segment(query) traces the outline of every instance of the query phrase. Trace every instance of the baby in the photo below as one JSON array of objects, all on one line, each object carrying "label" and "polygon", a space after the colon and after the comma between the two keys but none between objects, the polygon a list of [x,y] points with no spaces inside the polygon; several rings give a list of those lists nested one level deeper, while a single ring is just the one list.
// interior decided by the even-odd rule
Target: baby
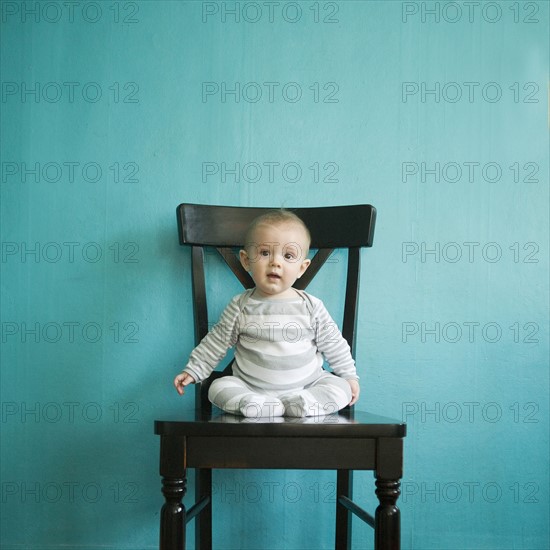
[{"label": "baby", "polygon": [[[239,251],[241,264],[251,275],[256,286],[233,298],[222,314],[219,321],[192,352],[185,368],[173,381],[180,396],[184,393],[185,386],[206,379],[231,347],[235,346],[235,360],[233,364],[233,375],[216,379],[210,386],[208,397],[213,404],[227,412],[248,417],[269,417],[282,416],[301,417],[330,414],[355,403],[359,397],[360,389],[354,361],[348,345],[321,301],[305,292],[294,289],[292,285],[304,274],[310,264],[308,257],[310,242],[309,231],[301,219],[290,211],[279,210],[268,212],[253,221],[247,232],[244,249]],[[325,358],[334,374],[322,368]]]}]

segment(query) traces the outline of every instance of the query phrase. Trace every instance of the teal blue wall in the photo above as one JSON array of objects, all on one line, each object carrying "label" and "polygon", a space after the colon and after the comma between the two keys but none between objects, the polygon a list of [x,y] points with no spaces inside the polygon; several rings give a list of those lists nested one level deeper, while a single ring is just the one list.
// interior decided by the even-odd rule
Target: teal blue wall
[{"label": "teal blue wall", "polygon": [[[236,205],[313,206],[367,202],[377,206],[379,218],[374,247],[364,253],[358,358],[363,391],[359,408],[406,420],[409,426],[401,501],[404,549],[548,549],[548,136],[547,93],[549,8],[547,2],[387,2],[377,1],[238,3],[239,21],[230,12],[235,2],[1,2],[2,71],[2,548],[155,548],[161,498],[153,420],[192,406],[192,396],[178,397],[170,384],[192,347],[188,253],[178,248],[174,209],[179,202]],[[331,472],[233,472],[215,473],[216,549],[330,549],[335,484]],[[343,281],[342,264],[336,256],[315,288],[336,317],[340,311],[334,281]],[[214,313],[218,313],[234,291],[212,255]],[[372,473],[356,476],[355,495],[374,509]],[[373,548],[370,528],[355,523],[355,549]],[[241,96],[223,93],[238,85]],[[240,162],[240,178],[230,171]]]}]

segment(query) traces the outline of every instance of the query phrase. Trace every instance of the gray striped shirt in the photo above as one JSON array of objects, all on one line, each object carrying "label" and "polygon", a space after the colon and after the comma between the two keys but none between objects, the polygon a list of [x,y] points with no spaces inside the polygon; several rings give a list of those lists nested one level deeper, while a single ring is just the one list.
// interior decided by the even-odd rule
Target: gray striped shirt
[{"label": "gray striped shirt", "polygon": [[296,291],[296,298],[289,300],[263,299],[255,296],[253,288],[234,297],[223,312],[219,321],[192,352],[184,372],[188,372],[198,382],[206,379],[226,354],[229,348],[235,346],[235,361],[233,365],[233,375],[260,389],[277,391],[302,388],[314,382],[323,372],[322,367],[325,359],[334,373],[345,379],[358,379],[355,364],[348,344],[323,304],[320,300],[302,291]]}]

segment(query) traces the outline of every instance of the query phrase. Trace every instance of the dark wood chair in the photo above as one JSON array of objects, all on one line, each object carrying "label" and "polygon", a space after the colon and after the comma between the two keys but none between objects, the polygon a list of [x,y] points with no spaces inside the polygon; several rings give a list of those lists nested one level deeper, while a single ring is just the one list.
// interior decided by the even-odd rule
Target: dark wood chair
[{"label": "dark wood chair", "polygon": [[[336,470],[337,489],[335,549],[351,549],[351,512],[374,528],[375,550],[396,550],[400,548],[400,512],[396,505],[400,492],[405,424],[399,421],[348,408],[326,417],[295,418],[250,420],[227,414],[211,406],[206,396],[206,383],[196,385],[196,409],[190,413],[176,413],[175,419],[155,420],[155,433],[161,437],[160,454],[160,471],[165,502],[161,510],[160,550],[179,550],[185,548],[185,524],[195,518],[196,549],[212,548],[212,468],[307,469]],[[208,326],[204,264],[204,247],[215,247],[246,289],[254,285],[250,277],[240,264],[234,249],[243,245],[246,228],[253,219],[268,209],[181,204],[177,209],[180,245],[191,246],[192,282],[196,344],[207,334]],[[291,209],[309,226],[312,236],[312,249],[317,251],[308,270],[295,284],[304,290],[335,249],[346,248],[348,261],[342,333],[355,353],[359,273],[361,247],[372,247],[376,213],[375,208],[369,205]],[[376,480],[376,493],[379,503],[374,518],[352,501],[352,470],[373,470]],[[186,490],[187,468],[195,468],[196,502],[188,511],[182,503]],[[362,377],[363,388],[369,382]],[[221,374],[215,371],[210,379]]]}]

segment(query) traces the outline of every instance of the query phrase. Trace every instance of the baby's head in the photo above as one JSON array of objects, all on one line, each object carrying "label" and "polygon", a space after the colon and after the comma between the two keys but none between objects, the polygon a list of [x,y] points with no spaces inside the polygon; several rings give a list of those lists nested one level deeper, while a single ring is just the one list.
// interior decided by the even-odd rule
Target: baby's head
[{"label": "baby's head", "polygon": [[311,236],[309,230],[303,221],[295,214],[288,210],[281,209],[277,210],[271,210],[253,220],[246,232],[244,249],[257,246],[259,243],[257,236],[258,227],[265,226],[279,227],[284,226],[295,234],[296,238],[293,242],[302,248],[301,252],[304,259],[307,256],[311,242]]},{"label": "baby's head", "polygon": [[240,251],[240,259],[243,266],[251,275],[255,283],[259,295],[266,297],[289,297],[293,295],[291,288],[297,279],[301,277],[311,262],[307,257],[311,240],[309,231],[303,221],[292,212],[284,210],[276,210],[267,212],[254,220],[246,232],[244,249]]}]

